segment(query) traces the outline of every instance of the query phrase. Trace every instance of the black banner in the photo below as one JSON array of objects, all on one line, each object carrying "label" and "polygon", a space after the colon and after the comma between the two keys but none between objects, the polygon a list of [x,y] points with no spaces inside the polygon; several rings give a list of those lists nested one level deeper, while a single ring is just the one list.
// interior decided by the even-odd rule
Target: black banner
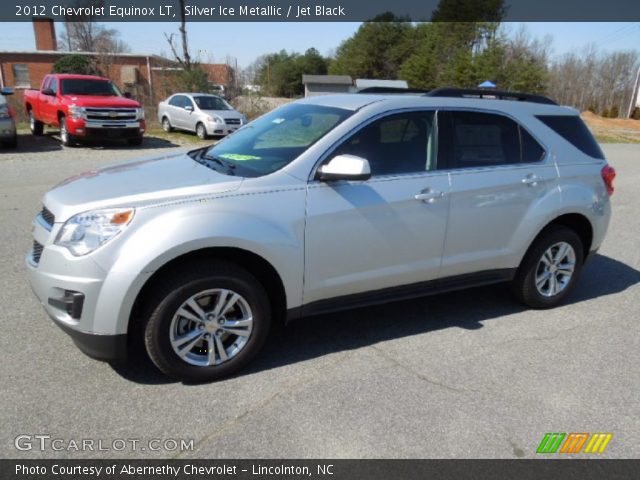
[{"label": "black banner", "polygon": [[[248,21],[277,22],[339,22],[368,20],[387,12],[416,21],[430,21],[441,0],[230,0],[186,0],[184,9],[187,22],[244,22]],[[16,0],[0,2],[0,21],[30,21],[34,18],[52,18],[57,21],[92,18],[97,21],[112,22],[134,21],[173,22],[180,20],[180,3],[176,0]],[[538,0],[504,0],[505,14],[504,21],[622,21],[626,22],[640,20],[640,2],[625,0]],[[453,15],[455,21],[487,21],[482,5],[489,0],[469,0],[453,4],[453,10],[449,9],[449,16]]]},{"label": "black banner", "polygon": [[557,460],[360,460],[226,460],[0,460],[0,479],[5,480],[47,480],[51,479],[70,480],[124,480],[128,479],[183,480],[200,480],[223,479],[233,480],[264,479],[303,479],[308,478],[334,480],[384,480],[453,479],[457,480],[512,479],[522,480],[537,479],[616,480],[636,479],[640,469],[640,460],[581,460],[575,459]]}]

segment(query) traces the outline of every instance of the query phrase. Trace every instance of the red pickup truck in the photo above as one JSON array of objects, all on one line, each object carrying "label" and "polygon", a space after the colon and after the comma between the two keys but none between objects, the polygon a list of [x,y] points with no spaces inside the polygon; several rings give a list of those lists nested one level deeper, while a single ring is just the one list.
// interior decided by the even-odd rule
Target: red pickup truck
[{"label": "red pickup truck", "polygon": [[109,79],[96,76],[64,74],[51,74],[44,77],[40,90],[27,90],[24,96],[25,106],[30,122],[31,132],[35,135],[42,135],[44,125],[59,127],[62,144],[68,146],[85,139],[124,139],[131,145],[141,144],[145,129],[144,110],[139,103],[123,95]]}]

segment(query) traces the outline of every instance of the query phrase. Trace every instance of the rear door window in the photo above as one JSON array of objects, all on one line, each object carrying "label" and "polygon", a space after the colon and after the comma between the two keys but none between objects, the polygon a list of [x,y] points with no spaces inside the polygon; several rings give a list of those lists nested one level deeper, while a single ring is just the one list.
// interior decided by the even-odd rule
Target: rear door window
[{"label": "rear door window", "polygon": [[440,134],[440,163],[446,168],[470,168],[498,166],[538,162],[544,158],[545,150],[531,135],[515,121],[503,115],[479,112],[463,111],[453,111],[449,112],[440,112],[439,122]]}]

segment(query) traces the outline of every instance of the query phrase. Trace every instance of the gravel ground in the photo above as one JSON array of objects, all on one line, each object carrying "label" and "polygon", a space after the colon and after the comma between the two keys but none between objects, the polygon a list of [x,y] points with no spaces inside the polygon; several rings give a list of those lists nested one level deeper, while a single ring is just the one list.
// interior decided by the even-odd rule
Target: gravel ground
[{"label": "gravel ground", "polygon": [[[24,136],[18,151],[0,151],[0,251],[1,389],[0,396],[0,457],[21,459],[51,457],[93,458],[194,457],[235,458],[417,457],[422,458],[532,458],[545,432],[611,432],[614,436],[604,456],[611,458],[640,458],[640,346],[637,323],[640,312],[640,215],[640,145],[605,145],[605,151],[618,172],[611,230],[599,254],[587,265],[570,303],[551,311],[527,311],[513,300],[504,286],[482,288],[309,319],[275,336],[260,359],[247,371],[235,378],[204,385],[185,385],[162,378],[148,362],[118,368],[85,357],[46,316],[28,287],[23,259],[31,244],[30,225],[46,190],[67,176],[115,161],[147,154],[161,154],[182,148],[168,141],[150,140],[144,147],[62,148],[53,138]],[[116,439],[140,439],[138,450],[78,452],[67,450],[69,440],[98,439],[110,447]],[[46,434],[63,440],[63,451],[16,451],[13,440],[20,435]],[[193,449],[151,452],[145,446],[150,439],[193,439]]]}]

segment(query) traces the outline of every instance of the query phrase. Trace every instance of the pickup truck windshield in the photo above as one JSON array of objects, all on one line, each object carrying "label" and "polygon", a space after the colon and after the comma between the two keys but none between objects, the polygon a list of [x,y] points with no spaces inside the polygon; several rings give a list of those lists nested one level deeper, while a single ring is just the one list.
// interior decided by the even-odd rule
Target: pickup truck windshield
[{"label": "pickup truck windshield", "polygon": [[232,110],[232,108],[227,102],[222,99],[218,97],[212,96],[193,96],[194,100],[197,106],[202,110]]},{"label": "pickup truck windshield", "polygon": [[61,81],[61,95],[75,95],[98,96],[122,96],[117,87],[109,81],[103,80],[70,79],[69,79],[65,79]]},{"label": "pickup truck windshield", "polygon": [[[198,159],[211,161],[210,167],[224,173],[247,177],[257,177],[269,174],[282,168],[291,162],[327,133],[353,114],[353,110],[305,104],[291,104],[279,108],[246,125],[200,155]],[[219,167],[223,163],[227,168]]]}]

